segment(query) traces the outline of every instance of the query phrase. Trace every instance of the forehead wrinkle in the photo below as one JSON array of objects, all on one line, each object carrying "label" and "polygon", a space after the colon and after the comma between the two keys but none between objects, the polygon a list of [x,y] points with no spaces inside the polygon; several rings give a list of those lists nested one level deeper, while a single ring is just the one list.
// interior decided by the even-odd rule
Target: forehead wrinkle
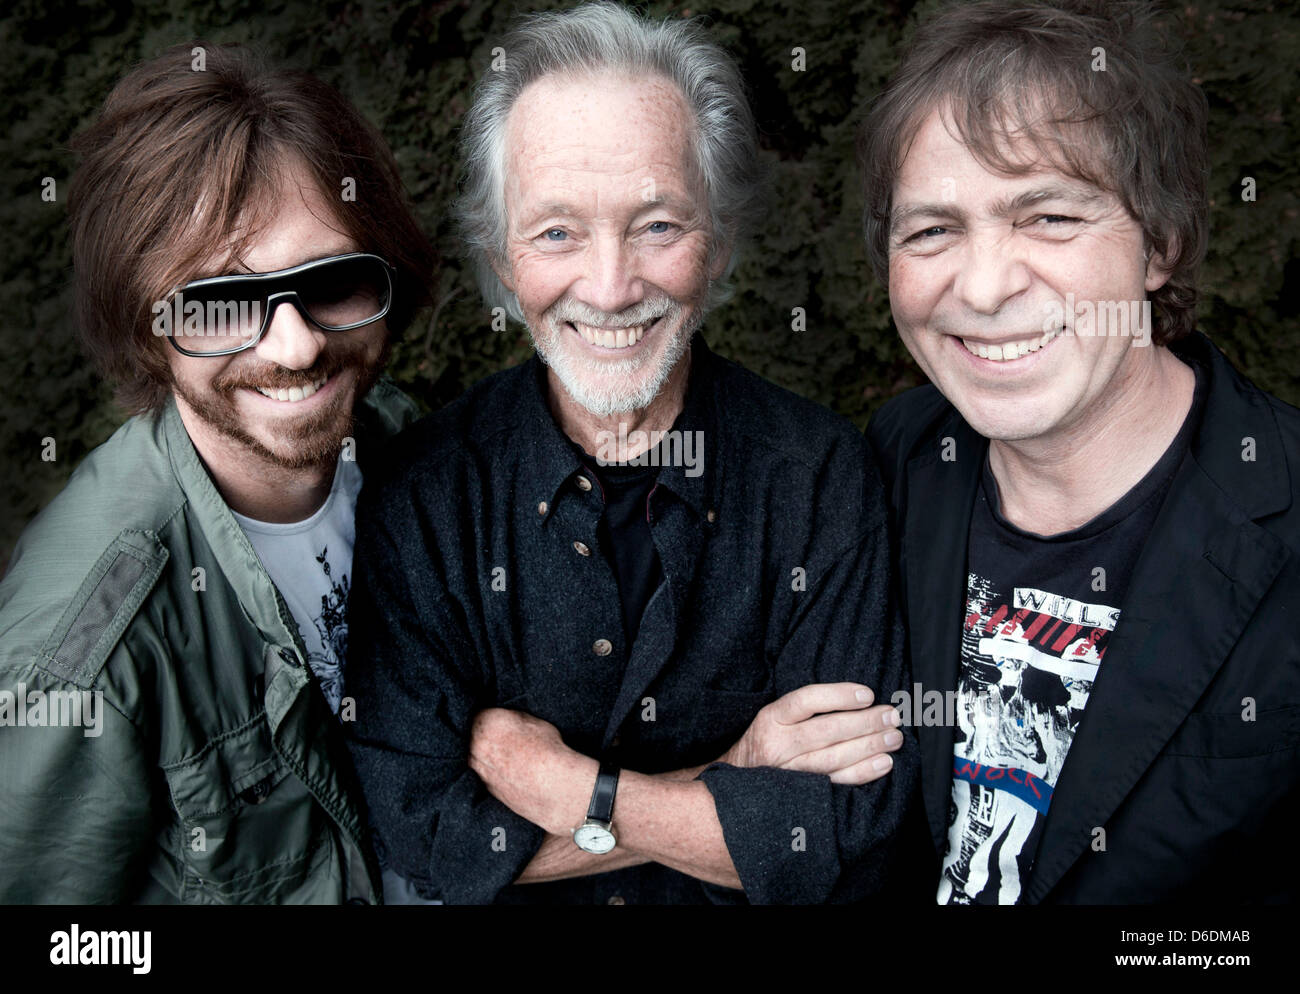
[{"label": "forehead wrinkle", "polygon": [[[697,200],[703,195],[695,157],[690,154],[694,135],[694,117],[684,96],[673,82],[653,73],[639,74],[606,70],[572,75],[551,74],[529,84],[520,95],[508,115],[505,133],[507,202],[517,200],[524,175],[552,170],[572,175],[581,172],[604,173],[607,187],[617,187],[621,179],[607,167],[629,161],[621,182],[640,210],[658,202],[692,211],[698,210]],[[575,88],[584,96],[607,80],[636,86],[633,102],[637,109],[617,126],[595,126],[591,121],[592,109],[584,99],[564,99]],[[633,128],[653,136],[658,150],[679,153],[678,161],[638,162],[635,157],[641,149],[626,149],[627,134]],[[574,205],[549,195],[546,204],[530,211],[530,215],[543,213],[546,207],[555,207],[572,214]],[[659,194],[669,175],[688,184],[682,196],[672,189]],[[644,198],[646,180],[654,183],[655,198]],[[570,140],[556,139],[557,133],[574,135]],[[609,106],[596,111],[608,120]]]},{"label": "forehead wrinkle", "polygon": [[[696,207],[691,201],[673,194],[656,193],[654,197],[646,198],[636,195],[637,213],[660,208],[686,213],[693,213]],[[556,216],[569,217],[579,216],[582,212],[569,202],[562,199],[549,199],[531,207],[526,217]]]},{"label": "forehead wrinkle", "polygon": [[[1002,196],[992,202],[984,212],[987,216],[1000,218],[1009,216],[1021,210],[1047,202],[1058,201],[1082,207],[1100,206],[1107,198],[1099,191],[1095,191],[1064,183],[1051,183],[1045,186]],[[905,204],[895,208],[891,213],[891,229],[913,219],[921,217],[947,217],[963,220],[967,217],[967,212],[953,202],[934,203]]]},{"label": "forehead wrinkle", "polygon": [[1097,205],[1105,199],[1100,192],[1093,192],[1073,185],[1062,183],[1052,183],[1045,186],[1002,197],[992,203],[988,212],[994,216],[1004,216],[1028,207],[1051,201],[1060,201],[1083,207]]},{"label": "forehead wrinkle", "polygon": [[[622,130],[607,132],[587,127],[592,109],[589,98],[593,91],[599,95],[612,88],[601,83],[630,84],[636,88],[637,124],[663,133],[666,147],[685,145],[693,135],[694,119],[684,96],[672,82],[654,74],[643,75],[604,71],[591,74],[569,75],[553,73],[533,81],[518,96],[507,117],[505,140],[515,158],[521,145],[535,144],[550,137],[556,127],[567,127],[573,135],[582,135],[582,142],[575,141],[567,148],[595,149],[593,154],[619,154],[622,150]],[[559,101],[555,98],[563,94],[572,98]],[[545,97],[549,97],[544,106],[536,106]],[[607,134],[609,139],[600,141]]]},{"label": "forehead wrinkle", "polygon": [[527,228],[548,218],[582,220],[610,220],[622,222],[651,210],[665,210],[693,219],[698,213],[698,206],[690,197],[674,190],[662,190],[656,185],[655,196],[646,198],[645,178],[663,174],[652,170],[643,176],[639,170],[622,176],[604,176],[597,174],[593,186],[585,191],[571,182],[572,170],[563,170],[558,178],[534,183],[543,199],[534,204],[520,199],[516,183],[511,183],[514,195],[507,199],[508,218],[512,228]]},{"label": "forehead wrinkle", "polygon": [[898,227],[911,220],[921,218],[952,218],[958,220],[964,219],[966,213],[952,203],[922,203],[896,207],[891,211],[890,224],[891,230]]}]

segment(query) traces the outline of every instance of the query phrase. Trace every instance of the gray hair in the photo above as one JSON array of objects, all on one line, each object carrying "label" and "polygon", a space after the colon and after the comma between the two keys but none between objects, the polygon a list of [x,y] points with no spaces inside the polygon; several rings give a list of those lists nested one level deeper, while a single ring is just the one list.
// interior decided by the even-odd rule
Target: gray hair
[{"label": "gray hair", "polygon": [[506,269],[505,140],[507,119],[517,99],[528,85],[551,74],[578,75],[606,71],[662,77],[676,85],[692,112],[695,133],[693,147],[707,193],[710,225],[710,265],[726,250],[731,256],[721,281],[711,284],[705,309],[729,297],[727,280],[735,266],[737,245],[752,224],[759,207],[762,178],[755,127],[741,75],[730,56],[710,41],[696,21],[674,20],[654,23],[612,3],[588,3],[568,11],[535,13],[522,18],[502,41],[504,58],[481,78],[462,126],[461,153],[465,171],[462,193],[454,209],[485,300],[490,307],[501,306],[514,320],[524,321],[517,299],[501,282],[493,265]]}]

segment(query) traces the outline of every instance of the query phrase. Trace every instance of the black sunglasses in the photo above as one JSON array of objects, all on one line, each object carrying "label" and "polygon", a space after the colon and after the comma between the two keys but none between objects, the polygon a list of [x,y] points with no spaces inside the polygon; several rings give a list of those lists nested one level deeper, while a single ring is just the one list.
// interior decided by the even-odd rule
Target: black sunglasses
[{"label": "black sunglasses", "polygon": [[346,331],[373,323],[388,314],[392,302],[395,270],[381,257],[368,253],[350,253],[316,260],[279,271],[203,278],[183,285],[154,307],[154,334],[167,335],[178,352],[188,356],[224,356],[258,345],[268,328],[276,305],[290,302],[308,322],[327,332]]}]

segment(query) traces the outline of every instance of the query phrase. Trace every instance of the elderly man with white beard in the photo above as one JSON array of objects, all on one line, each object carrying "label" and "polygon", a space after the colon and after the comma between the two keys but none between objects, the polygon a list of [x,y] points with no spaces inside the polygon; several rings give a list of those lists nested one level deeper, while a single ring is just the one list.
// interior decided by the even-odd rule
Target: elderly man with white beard
[{"label": "elderly man with white beard", "polygon": [[758,169],[754,128],[736,66],[690,22],[650,23],[615,5],[528,17],[503,43],[505,62],[485,76],[464,126],[465,185],[460,217],[489,301],[528,325],[538,356],[488,379],[396,440],[383,479],[369,478],[359,502],[347,693],[357,702],[351,744],[387,869],[408,879],[422,897],[456,903],[802,903],[861,900],[886,886],[893,839],[917,773],[914,741],[886,700],[905,683],[880,480],[865,442],[850,423],[712,354],[698,331],[708,309],[720,300],[735,248],[755,207]]}]

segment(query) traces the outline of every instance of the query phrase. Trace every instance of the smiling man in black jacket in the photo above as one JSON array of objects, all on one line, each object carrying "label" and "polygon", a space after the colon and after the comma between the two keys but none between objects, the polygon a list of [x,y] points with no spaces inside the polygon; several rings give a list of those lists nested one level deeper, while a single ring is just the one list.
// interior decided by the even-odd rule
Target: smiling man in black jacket
[{"label": "smiling man in black jacket", "polygon": [[954,7],[923,28],[864,129],[868,245],[903,340],[933,383],[887,403],[868,429],[891,491],[901,549],[900,573],[915,684],[902,699],[919,729],[930,853],[921,887],[942,903],[999,903],[1295,900],[1298,886],[1287,855],[1297,812],[1300,732],[1300,516],[1293,497],[1300,474],[1300,413],[1252,386],[1194,326],[1195,272],[1205,247],[1205,99],[1162,49],[1144,6],[1124,3],[993,4]]},{"label": "smiling man in black jacket", "polygon": [[757,139],[735,65],[689,21],[649,22],[614,4],[533,17],[503,43],[506,64],[487,74],[463,129],[468,169],[463,217],[490,299],[527,324],[539,357],[489,378],[398,441],[387,478],[369,482],[360,500],[347,687],[357,705],[352,748],[387,863],[423,895],[457,903],[825,902],[858,900],[878,892],[891,865],[894,836],[918,770],[914,741],[886,722],[899,714],[882,701],[903,685],[901,629],[892,593],[885,498],[865,440],[848,422],[712,354],[697,331],[753,206]]}]

